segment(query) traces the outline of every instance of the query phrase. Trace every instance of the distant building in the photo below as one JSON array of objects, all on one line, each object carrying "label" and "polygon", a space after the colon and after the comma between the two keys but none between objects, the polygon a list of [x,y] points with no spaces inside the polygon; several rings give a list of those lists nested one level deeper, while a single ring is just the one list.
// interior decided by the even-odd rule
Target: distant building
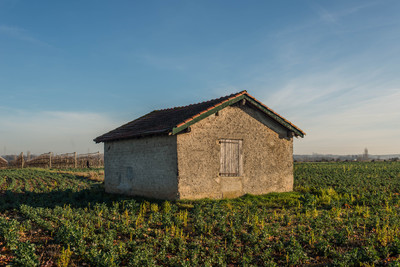
[{"label": "distant building", "polygon": [[363,157],[362,157],[364,161],[368,161],[369,160],[368,149],[366,148],[365,147],[364,152]]},{"label": "distant building", "polygon": [[8,167],[8,161],[4,159],[4,158],[0,156],[0,169]]},{"label": "distant building", "polygon": [[105,178],[105,188],[107,192],[166,199],[230,198],[248,193],[255,194],[289,191],[293,190],[293,137],[304,137],[305,133],[294,125],[250,95],[245,90],[238,93],[196,104],[186,106],[154,111],[94,139],[95,143],[104,142]]}]

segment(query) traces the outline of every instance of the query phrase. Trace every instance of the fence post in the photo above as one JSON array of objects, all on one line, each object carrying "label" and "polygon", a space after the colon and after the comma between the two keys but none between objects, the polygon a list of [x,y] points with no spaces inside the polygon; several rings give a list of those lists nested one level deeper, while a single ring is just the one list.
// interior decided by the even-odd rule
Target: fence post
[{"label": "fence post", "polygon": [[21,168],[25,167],[24,166],[24,160],[23,153],[22,151],[20,155],[21,159]]},{"label": "fence post", "polygon": [[52,152],[49,152],[49,168],[52,168]]},{"label": "fence post", "polygon": [[74,152],[74,168],[77,168],[77,152]]}]

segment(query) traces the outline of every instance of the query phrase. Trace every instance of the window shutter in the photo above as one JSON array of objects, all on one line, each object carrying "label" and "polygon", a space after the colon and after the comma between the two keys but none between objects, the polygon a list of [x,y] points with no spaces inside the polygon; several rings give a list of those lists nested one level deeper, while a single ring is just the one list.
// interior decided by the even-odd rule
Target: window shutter
[{"label": "window shutter", "polygon": [[219,141],[221,146],[220,167],[220,176],[240,176],[242,173],[242,140],[237,140],[223,139]]}]

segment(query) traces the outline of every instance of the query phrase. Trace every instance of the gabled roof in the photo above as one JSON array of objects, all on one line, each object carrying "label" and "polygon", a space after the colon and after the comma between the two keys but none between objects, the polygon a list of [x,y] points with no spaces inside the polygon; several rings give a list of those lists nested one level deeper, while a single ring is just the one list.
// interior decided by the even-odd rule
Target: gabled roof
[{"label": "gabled roof", "polygon": [[0,164],[8,164],[8,161],[2,157],[0,155]]},{"label": "gabled roof", "polygon": [[305,133],[297,127],[274,111],[263,104],[247,93],[247,91],[240,92],[219,98],[191,105],[160,110],[153,111],[139,118],[121,126],[113,130],[94,139],[96,143],[108,141],[118,140],[157,134],[166,134],[175,135],[189,127],[191,125],[209,116],[226,107],[234,104],[245,98],[250,104],[264,113],[265,115],[270,117],[289,130],[293,132],[295,136],[304,137]]}]

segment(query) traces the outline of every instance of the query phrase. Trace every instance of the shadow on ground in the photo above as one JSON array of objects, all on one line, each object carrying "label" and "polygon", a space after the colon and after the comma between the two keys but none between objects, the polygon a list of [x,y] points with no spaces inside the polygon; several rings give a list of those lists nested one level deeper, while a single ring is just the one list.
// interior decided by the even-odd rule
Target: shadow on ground
[{"label": "shadow on ground", "polygon": [[78,191],[69,189],[65,190],[57,190],[49,192],[36,192],[28,191],[16,192],[9,190],[3,191],[0,195],[0,212],[16,208],[24,204],[33,207],[52,208],[59,206],[69,205],[74,208],[86,207],[89,203],[93,204],[98,203],[112,204],[112,202],[126,200],[135,200],[139,202],[146,200],[153,202],[159,202],[159,200],[150,200],[144,198],[105,193],[103,184],[92,185],[91,189],[85,189]]}]

